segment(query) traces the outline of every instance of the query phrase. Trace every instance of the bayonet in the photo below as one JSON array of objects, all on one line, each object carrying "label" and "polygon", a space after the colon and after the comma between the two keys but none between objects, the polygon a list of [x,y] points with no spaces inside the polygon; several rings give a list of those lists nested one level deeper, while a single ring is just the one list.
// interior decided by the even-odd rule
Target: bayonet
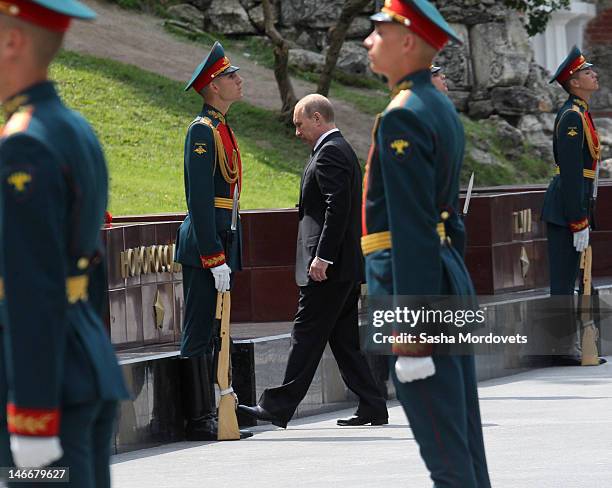
[{"label": "bayonet", "polygon": [[597,226],[596,221],[596,203],[598,192],[598,188],[600,169],[600,163],[598,162],[596,167],[593,188],[592,196],[590,200],[589,217],[589,222],[592,230],[596,230]]},{"label": "bayonet", "polygon": [[234,232],[237,230],[238,211],[239,197],[240,189],[238,183],[236,183],[234,190],[232,205],[231,226],[231,231]]},{"label": "bayonet", "polygon": [[471,198],[471,196],[473,189],[474,179],[475,175],[473,171],[472,173],[469,182],[466,194],[463,210],[462,215],[466,216],[468,212]]}]

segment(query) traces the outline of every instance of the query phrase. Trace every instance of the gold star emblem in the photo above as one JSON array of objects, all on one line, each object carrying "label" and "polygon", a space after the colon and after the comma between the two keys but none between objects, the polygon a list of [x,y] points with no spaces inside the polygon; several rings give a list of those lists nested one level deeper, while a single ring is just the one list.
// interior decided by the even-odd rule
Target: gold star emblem
[{"label": "gold star emblem", "polygon": [[390,146],[395,152],[396,156],[405,155],[405,149],[411,144],[407,141],[402,139],[398,139],[398,140],[393,141]]},{"label": "gold star emblem", "polygon": [[572,128],[574,127],[570,128],[567,134],[567,135],[571,137],[575,137],[578,133],[575,129],[576,128]]},{"label": "gold star emblem", "polygon": [[20,193],[24,191],[27,184],[31,182],[32,178],[30,174],[23,172],[17,172],[12,174],[7,178],[7,182],[14,187],[16,191]]}]

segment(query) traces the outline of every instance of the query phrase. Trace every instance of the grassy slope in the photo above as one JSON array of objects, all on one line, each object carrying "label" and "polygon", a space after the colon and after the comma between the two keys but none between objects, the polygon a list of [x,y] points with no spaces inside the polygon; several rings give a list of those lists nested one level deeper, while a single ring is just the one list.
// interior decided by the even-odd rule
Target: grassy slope
[{"label": "grassy slope", "polygon": [[[116,214],[129,214],[180,211],[185,209],[183,182],[183,145],[186,127],[201,108],[201,100],[194,93],[183,93],[182,84],[120,63],[64,52],[57,60],[52,69],[52,77],[56,80],[67,105],[81,112],[89,119],[99,136],[105,149],[111,176],[111,196],[110,211]],[[278,122],[274,113],[256,108],[244,103],[237,103],[231,108],[228,119],[237,134],[244,165],[245,188],[242,202],[243,208],[291,207],[297,202],[300,173],[309,150],[292,136],[293,132]]]},{"label": "grassy slope", "polygon": [[[111,212],[118,214],[132,214],[181,211],[185,209],[183,182],[183,142],[187,125],[200,110],[201,100],[193,93],[184,94],[181,83],[116,62],[64,52],[53,66],[52,73],[68,105],[83,113],[92,123],[104,146],[109,164],[111,179]],[[231,108],[228,119],[237,134],[243,158],[245,183],[242,205],[245,209],[256,208],[292,207],[297,200],[300,174],[309,150],[293,136],[293,130],[282,125],[275,113],[238,102]],[[466,131],[468,148],[478,139],[491,141],[491,152],[501,161],[501,165],[484,165],[466,156],[462,180],[466,182],[472,170],[477,172],[477,186],[545,181],[549,175],[548,165],[535,157],[528,146],[524,147],[519,158],[510,161],[503,156],[504,143],[491,127],[462,117]],[[384,108],[389,99],[378,91],[356,90],[335,83],[331,94],[351,101],[365,113],[376,113]]]},{"label": "grassy slope", "polygon": [[[550,165],[539,157],[527,143],[521,148],[508,148],[505,141],[489,126],[475,122],[462,115],[462,120],[465,128],[467,149],[462,174],[462,182],[466,183],[472,171],[477,172],[477,186],[500,185],[543,182],[550,178]],[[389,101],[386,88],[381,81],[352,75],[348,75],[336,70],[330,92],[330,96],[353,104],[358,110],[371,115],[375,115],[383,110]],[[267,67],[272,68],[274,63],[273,53],[269,42],[262,38],[248,36],[241,39],[230,38],[217,33],[189,34],[167,26],[168,31],[180,37],[209,46],[214,40],[219,39],[228,47],[245,51],[255,60]],[[166,16],[166,8],[181,0],[109,0],[127,8],[133,8],[150,12],[162,17]],[[486,165],[474,160],[470,155],[470,147],[482,145],[478,141],[489,141],[491,152],[501,164]],[[316,74],[292,70],[292,75],[316,83],[318,78]],[[510,153],[516,154],[510,160],[505,154]]]}]

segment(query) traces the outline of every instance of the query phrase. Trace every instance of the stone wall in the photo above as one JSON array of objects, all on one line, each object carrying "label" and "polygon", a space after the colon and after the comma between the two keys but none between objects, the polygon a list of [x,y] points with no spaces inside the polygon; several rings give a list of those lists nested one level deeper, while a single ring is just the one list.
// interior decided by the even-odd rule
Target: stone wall
[{"label": "stone wall", "polygon": [[[472,118],[499,128],[499,133],[512,133],[532,146],[542,159],[552,162],[552,132],[556,111],[568,96],[557,84],[549,84],[549,73],[534,62],[534,55],[520,14],[503,6],[499,0],[432,0],[463,40],[463,45],[449,44],[434,61],[443,67],[449,81],[450,96],[457,108]],[[323,66],[329,28],[335,24],[340,14],[344,0],[273,0],[278,30],[294,45],[290,52],[290,63],[306,71],[318,72]],[[222,33],[226,35],[263,35],[263,14],[260,0],[188,0],[190,4],[182,4],[167,9],[176,22],[188,29]],[[589,27],[589,51],[602,74],[602,90],[597,99],[597,106],[612,106],[609,72],[612,68],[612,0],[599,0],[599,8],[602,13],[595,18]],[[373,27],[368,17],[380,8],[383,0],[372,0],[354,21],[340,55],[337,68],[350,73],[374,76],[369,69],[367,54],[361,43]],[[612,158],[612,122],[603,121],[606,158]]]}]

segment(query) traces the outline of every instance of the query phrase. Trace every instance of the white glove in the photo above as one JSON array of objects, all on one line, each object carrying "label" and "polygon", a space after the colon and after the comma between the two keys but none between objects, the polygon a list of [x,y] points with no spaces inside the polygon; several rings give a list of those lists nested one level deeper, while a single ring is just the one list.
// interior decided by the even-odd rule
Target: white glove
[{"label": "white glove", "polygon": [[225,263],[216,267],[210,268],[210,270],[213,275],[215,283],[215,288],[220,292],[224,292],[229,290],[230,286],[230,276],[231,270],[228,265]]},{"label": "white glove", "polygon": [[20,468],[38,468],[46,466],[59,459],[63,456],[63,451],[61,446],[59,437],[39,437],[16,435],[10,435],[10,447],[15,465]]},{"label": "white glove", "polygon": [[401,356],[396,359],[395,368],[396,376],[400,382],[405,383],[426,378],[435,374],[435,365],[431,357],[413,357]]},{"label": "white glove", "polygon": [[573,234],[573,244],[577,252],[582,252],[588,247],[589,241],[589,229],[587,226],[586,228]]}]

